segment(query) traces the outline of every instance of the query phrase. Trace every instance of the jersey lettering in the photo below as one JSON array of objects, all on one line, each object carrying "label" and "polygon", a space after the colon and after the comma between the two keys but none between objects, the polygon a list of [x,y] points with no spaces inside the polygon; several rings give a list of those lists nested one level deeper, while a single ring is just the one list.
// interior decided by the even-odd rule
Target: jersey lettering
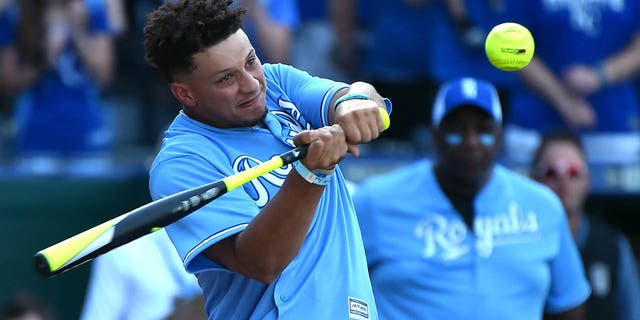
[{"label": "jersey lettering", "polygon": [[[265,206],[269,201],[271,196],[269,194],[267,184],[278,187],[281,187],[287,175],[293,166],[290,164],[284,167],[279,168],[263,175],[256,179],[251,180],[244,188],[252,188],[256,195],[253,199],[257,206],[261,208]],[[234,162],[233,167],[236,172],[240,172],[259,165],[264,162],[251,156],[244,155],[237,158]]]},{"label": "jersey lettering", "polygon": [[452,218],[439,214],[432,214],[419,221],[414,230],[415,236],[424,242],[423,256],[429,258],[439,255],[444,260],[454,260],[469,252],[472,244],[480,256],[489,257],[495,247],[518,243],[531,242],[539,238],[539,228],[537,214],[532,211],[524,212],[517,203],[513,202],[508,206],[507,212],[488,216],[482,216],[474,218],[474,229],[475,237],[469,230],[459,217]]}]

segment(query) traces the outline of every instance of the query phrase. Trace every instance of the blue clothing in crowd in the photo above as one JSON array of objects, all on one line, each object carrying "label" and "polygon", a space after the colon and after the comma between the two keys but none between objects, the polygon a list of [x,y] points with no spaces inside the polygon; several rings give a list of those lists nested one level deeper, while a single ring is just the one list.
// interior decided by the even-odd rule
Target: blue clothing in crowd
[{"label": "blue clothing in crowd", "polygon": [[365,78],[380,79],[388,81],[406,82],[427,77],[429,73],[429,54],[431,43],[430,34],[428,30],[430,20],[434,18],[435,13],[430,4],[411,5],[403,1],[379,0],[364,9],[370,14],[364,60],[361,72]]},{"label": "blue clothing in crowd", "polygon": [[[582,1],[570,0],[546,1],[539,0],[535,1],[508,0],[506,3],[504,20],[517,22],[527,27],[531,32],[536,42],[536,53],[554,73],[558,78],[562,78],[562,72],[573,64],[597,65],[613,54],[619,52],[630,44],[632,37],[640,35],[640,2],[633,0]],[[586,99],[594,107],[598,121],[595,125],[584,132],[631,132],[640,129],[639,117],[640,105],[636,90],[631,82],[623,82],[607,86]],[[553,107],[534,92],[525,86],[514,87],[509,104],[511,109],[506,122],[525,128],[543,132],[567,126]]]},{"label": "blue clothing in crowd", "polygon": [[[520,84],[515,74],[510,72],[505,72],[496,68],[489,63],[484,50],[484,40],[476,47],[469,47],[463,41],[444,1],[436,1],[430,7],[433,12],[430,17],[431,21],[422,24],[431,26],[425,32],[429,34],[429,43],[428,50],[430,77],[438,83],[464,76],[478,77],[489,81],[501,89],[507,89]],[[497,22],[500,16],[501,8],[495,6],[489,1],[464,0],[469,21],[476,27],[486,35]]]},{"label": "blue clothing in crowd", "polygon": [[[286,27],[294,31],[300,24],[300,17],[296,0],[257,0],[265,10],[272,22]],[[256,37],[255,25],[251,19],[245,19],[243,28],[244,28],[250,40],[256,47],[257,54],[261,61],[266,61],[261,53],[260,42]]]},{"label": "blue clothing in crowd", "polygon": [[[84,152],[104,151],[109,147],[111,135],[101,101],[101,93],[98,86],[82,63],[73,44],[68,42],[63,53],[53,66],[42,74],[35,84],[25,90],[17,97],[14,109],[16,124],[18,129],[15,148],[18,153],[39,152],[52,152],[72,155]],[[0,14],[0,48],[16,43],[19,5],[14,4]],[[109,24],[105,4],[100,0],[86,0],[89,17],[88,32],[111,34],[112,30]]]}]

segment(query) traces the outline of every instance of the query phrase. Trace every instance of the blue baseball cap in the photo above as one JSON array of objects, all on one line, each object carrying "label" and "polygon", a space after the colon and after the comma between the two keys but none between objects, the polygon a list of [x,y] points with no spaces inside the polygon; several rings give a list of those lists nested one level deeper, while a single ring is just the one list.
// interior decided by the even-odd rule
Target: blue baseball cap
[{"label": "blue baseball cap", "polygon": [[432,111],[432,124],[434,128],[437,128],[444,117],[453,110],[461,106],[474,106],[488,113],[497,123],[501,124],[502,120],[502,114],[500,100],[496,88],[490,83],[486,81],[469,77],[465,77],[449,81],[442,85],[437,94]]}]

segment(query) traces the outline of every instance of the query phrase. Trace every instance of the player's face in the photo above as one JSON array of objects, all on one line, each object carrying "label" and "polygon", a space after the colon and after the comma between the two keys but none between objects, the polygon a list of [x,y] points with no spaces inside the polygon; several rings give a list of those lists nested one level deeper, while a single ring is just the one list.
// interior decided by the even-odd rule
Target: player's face
[{"label": "player's face", "polygon": [[501,139],[501,129],[499,124],[487,113],[475,107],[465,106],[456,109],[443,118],[434,135],[435,143],[439,156],[439,165],[450,178],[463,183],[475,185],[484,183],[489,176],[497,156]]},{"label": "player's face", "polygon": [[225,40],[193,56],[195,67],[193,71],[186,75],[177,76],[172,86],[173,93],[183,104],[184,112],[192,118],[219,128],[246,127],[258,124],[264,117],[266,113],[266,82],[261,64],[246,34],[240,29]]},{"label": "player's face", "polygon": [[559,196],[566,210],[570,215],[575,214],[582,214],[583,206],[589,191],[590,185],[590,180],[585,162],[579,150],[574,144],[564,141],[557,141],[548,144],[542,152],[540,159],[534,170],[534,178],[548,186]]}]

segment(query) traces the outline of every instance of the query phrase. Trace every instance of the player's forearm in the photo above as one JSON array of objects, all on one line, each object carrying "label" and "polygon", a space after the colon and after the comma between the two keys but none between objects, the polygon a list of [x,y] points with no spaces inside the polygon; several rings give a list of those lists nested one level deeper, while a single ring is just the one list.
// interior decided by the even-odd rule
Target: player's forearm
[{"label": "player's forearm", "polygon": [[330,123],[337,123],[335,113],[336,107],[337,109],[336,103],[338,99],[347,94],[361,94],[367,96],[371,100],[375,102],[378,106],[382,107],[386,107],[385,103],[382,97],[372,85],[368,83],[364,82],[355,82],[347,88],[341,90],[336,93],[332,99],[330,103],[330,107],[328,111],[329,112],[328,116]]},{"label": "player's forearm", "polygon": [[217,244],[207,250],[206,256],[234,271],[265,283],[270,283],[275,280],[296,256],[304,241],[318,204],[325,187],[311,184],[301,178],[294,168],[288,176],[279,192],[250,224],[247,228],[235,237],[222,241],[226,243]]},{"label": "player's forearm", "polygon": [[362,93],[368,96],[370,100],[374,101],[377,105],[381,107],[385,107],[385,103],[382,97],[372,85],[366,82],[354,82],[350,87],[348,93],[356,92],[358,93]]}]

